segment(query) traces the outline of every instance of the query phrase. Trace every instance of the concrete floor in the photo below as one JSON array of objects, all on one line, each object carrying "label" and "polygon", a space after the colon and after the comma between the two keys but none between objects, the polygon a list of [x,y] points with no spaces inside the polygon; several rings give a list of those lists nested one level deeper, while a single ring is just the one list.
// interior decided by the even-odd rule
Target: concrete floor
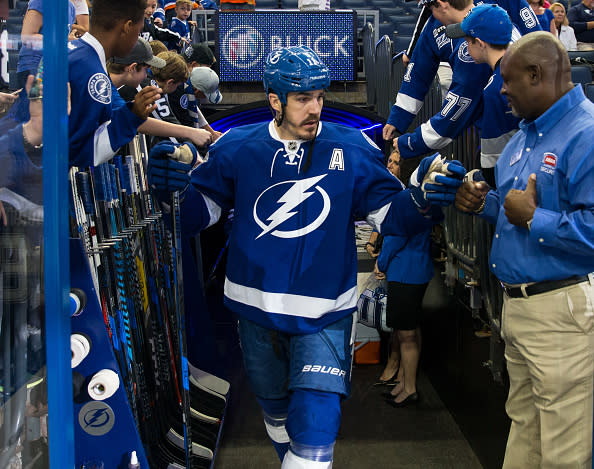
[{"label": "concrete floor", "polygon": [[[421,401],[418,406],[396,409],[386,405],[380,393],[388,388],[373,385],[382,370],[382,365],[364,365],[354,367],[352,381],[352,395],[343,405],[343,417],[339,437],[336,444],[334,468],[426,468],[480,469],[482,466],[457,425],[424,373],[419,376],[418,388],[421,395]],[[250,469],[279,468],[280,464],[275,452],[267,437],[257,402],[247,387],[245,376],[241,373],[232,381],[232,396],[215,465],[215,469]]]},{"label": "concrete floor", "polygon": [[[417,406],[395,409],[385,404],[380,392],[388,389],[374,385],[383,368],[383,364],[371,365],[354,365],[351,397],[343,403],[342,423],[334,454],[334,469],[397,469],[401,468],[438,469],[493,469],[501,467],[509,423],[504,411],[506,388],[494,383],[488,370],[481,365],[489,357],[489,339],[478,339],[474,334],[474,325],[468,312],[459,307],[455,298],[445,304],[441,293],[430,296],[439,297],[425,315],[422,325],[423,344],[417,388],[422,398]],[[231,396],[213,469],[255,469],[280,468],[280,462],[266,434],[259,406],[249,388],[243,367],[236,331],[236,321],[230,316],[217,325],[220,350],[221,362],[231,386]],[[361,278],[365,278],[373,266],[373,260],[365,258],[364,245],[368,238],[368,230],[357,228],[357,240]],[[437,293],[443,287],[431,287]]]}]

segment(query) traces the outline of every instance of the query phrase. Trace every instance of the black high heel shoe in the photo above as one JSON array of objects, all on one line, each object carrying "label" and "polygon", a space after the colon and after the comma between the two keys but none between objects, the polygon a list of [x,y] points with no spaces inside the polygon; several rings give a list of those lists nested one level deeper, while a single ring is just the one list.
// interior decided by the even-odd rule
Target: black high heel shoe
[{"label": "black high heel shoe", "polygon": [[417,404],[419,401],[419,396],[418,392],[415,392],[406,397],[403,401],[399,402],[394,401],[394,399],[386,399],[386,403],[391,406],[395,408],[405,407],[413,404]]},{"label": "black high heel shoe", "polygon": [[387,386],[393,386],[397,385],[400,381],[397,379],[399,370],[399,367],[395,372],[390,378],[386,380],[383,380],[379,379],[375,384],[374,382],[374,386],[386,385]]}]

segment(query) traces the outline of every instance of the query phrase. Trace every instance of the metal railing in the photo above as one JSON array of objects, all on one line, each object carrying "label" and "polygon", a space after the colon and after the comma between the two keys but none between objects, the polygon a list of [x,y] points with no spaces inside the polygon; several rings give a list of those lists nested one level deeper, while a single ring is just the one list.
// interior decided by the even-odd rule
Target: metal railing
[{"label": "metal railing", "polygon": [[[480,318],[488,323],[492,331],[490,357],[486,364],[490,369],[495,380],[501,383],[503,374],[503,359],[500,335],[501,321],[502,293],[499,281],[489,270],[488,259],[494,227],[481,219],[461,213],[450,207],[445,210],[444,233],[446,245],[446,254],[445,281],[447,286],[454,287],[457,283],[463,285],[470,291],[468,304],[474,318],[479,318],[482,310],[486,318]],[[372,77],[381,77],[386,86],[378,86],[377,80],[373,83],[377,113],[387,119],[405,75],[406,69],[401,59],[401,53],[386,62],[385,57],[390,41],[385,35],[378,43],[373,54],[366,55],[366,69],[373,69]],[[471,126],[439,152],[450,159],[458,159],[468,171],[478,167],[480,135],[477,128]],[[439,112],[442,106],[442,92],[438,76],[432,82],[421,109],[408,130],[413,130]]]}]

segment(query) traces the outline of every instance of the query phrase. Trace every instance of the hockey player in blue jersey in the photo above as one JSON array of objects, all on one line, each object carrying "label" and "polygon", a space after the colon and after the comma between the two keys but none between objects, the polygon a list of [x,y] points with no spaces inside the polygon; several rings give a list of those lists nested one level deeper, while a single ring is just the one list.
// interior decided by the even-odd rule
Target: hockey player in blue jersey
[{"label": "hockey player in blue jersey", "polygon": [[[445,25],[461,22],[473,6],[472,0],[420,0],[419,4],[430,6],[433,16],[427,21],[416,45],[394,105],[383,131],[384,140],[394,140],[403,158],[409,158],[442,148],[469,126],[476,116],[476,111],[480,104],[482,90],[487,83],[492,70],[485,64],[475,64],[468,52],[464,39],[450,39],[445,34]],[[452,83],[445,98],[440,112],[409,134],[405,134],[412,121],[422,106],[424,98],[435,75],[440,62],[449,62],[453,72]],[[513,21],[518,21],[518,30],[523,33],[540,29],[538,22],[525,0],[501,0],[498,2],[509,14]]]},{"label": "hockey player in blue jersey", "polygon": [[161,96],[157,87],[144,88],[136,97],[133,103],[112,112],[111,93],[111,83],[106,70],[106,61],[114,56],[125,57],[134,47],[144,23],[145,0],[131,0],[124,2],[117,0],[94,0],[90,29],[81,39],[69,43],[69,80],[71,88],[72,111],[69,120],[69,161],[71,166],[85,167],[102,163],[110,159],[121,146],[129,142],[136,134],[138,126],[142,124],[155,107],[153,103]]},{"label": "hockey player in blue jersey", "polygon": [[262,408],[266,428],[285,469],[324,469],[332,467],[333,450],[341,418],[340,400],[349,396],[354,324],[353,316],[357,300],[357,261],[353,221],[364,217],[381,232],[409,235],[428,229],[442,218],[441,209],[428,202],[434,197],[447,203],[464,169],[435,155],[424,159],[413,178],[415,186],[408,190],[386,170],[380,149],[359,130],[320,121],[325,89],[330,85],[329,70],[312,50],[302,45],[274,50],[265,61],[264,84],[274,120],[229,130],[210,149],[207,161],[194,170],[187,188],[189,167],[166,157],[178,150],[174,145],[161,143],[152,150],[149,166],[149,183],[160,191],[183,189],[182,230],[187,237],[215,222],[223,211],[234,208],[224,292],[226,306],[239,316],[239,331],[249,383]]},{"label": "hockey player in blue jersey", "polygon": [[482,109],[478,124],[481,130],[481,159],[480,164],[483,174],[491,187],[495,187],[494,172],[495,165],[506,144],[517,131],[519,127],[520,118],[513,115],[505,97],[501,93],[502,81],[500,69],[500,63],[511,40],[513,26],[509,17],[505,10],[495,4],[483,4],[475,7],[462,23],[447,25],[446,30],[446,36],[453,38],[466,38],[469,53],[476,63],[487,63],[494,71],[483,92]]}]

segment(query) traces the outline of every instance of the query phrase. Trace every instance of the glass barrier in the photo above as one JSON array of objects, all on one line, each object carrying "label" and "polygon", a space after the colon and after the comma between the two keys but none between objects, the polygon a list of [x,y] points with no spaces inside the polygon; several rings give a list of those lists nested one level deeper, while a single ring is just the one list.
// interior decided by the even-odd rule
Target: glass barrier
[{"label": "glass barrier", "polygon": [[[43,274],[43,232],[44,226],[42,172],[42,50],[43,36],[38,32],[27,38],[20,35],[28,2],[15,2],[16,6],[8,11],[7,21],[0,37],[2,56],[2,76],[0,94],[0,359],[0,467],[11,469],[49,467],[48,424],[48,402],[46,356],[45,311]],[[27,25],[41,17],[38,11],[29,15]]]}]

